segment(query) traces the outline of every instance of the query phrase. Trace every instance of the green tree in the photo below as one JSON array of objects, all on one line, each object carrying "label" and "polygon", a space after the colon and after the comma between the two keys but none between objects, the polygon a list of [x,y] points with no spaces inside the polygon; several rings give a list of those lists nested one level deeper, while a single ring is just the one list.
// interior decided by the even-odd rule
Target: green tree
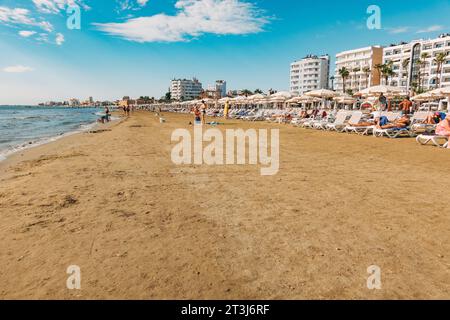
[{"label": "green tree", "polygon": [[370,75],[372,71],[370,67],[368,66],[367,66],[362,69],[362,70],[365,75],[366,81],[366,88],[369,88],[370,87],[369,78],[370,80]]},{"label": "green tree", "polygon": [[346,91],[346,81],[350,74],[349,70],[346,67],[342,67],[338,72],[341,77],[343,81],[343,93],[347,92]]},{"label": "green tree", "polygon": [[408,68],[410,64],[410,58],[406,58],[406,59],[402,61],[402,67],[405,72],[406,69],[406,81],[408,84],[409,80],[409,73]]},{"label": "green tree", "polygon": [[447,56],[445,52],[439,52],[433,60],[434,64],[435,62],[437,66],[437,68],[436,72],[438,77],[436,83],[438,89],[440,87],[443,70],[443,65],[445,62],[447,58]]},{"label": "green tree", "polygon": [[426,60],[431,57],[430,56],[429,53],[425,52],[421,54],[421,59],[417,62],[419,66],[418,81],[418,90],[421,91],[422,91],[423,85],[423,81],[425,70],[427,64]]}]

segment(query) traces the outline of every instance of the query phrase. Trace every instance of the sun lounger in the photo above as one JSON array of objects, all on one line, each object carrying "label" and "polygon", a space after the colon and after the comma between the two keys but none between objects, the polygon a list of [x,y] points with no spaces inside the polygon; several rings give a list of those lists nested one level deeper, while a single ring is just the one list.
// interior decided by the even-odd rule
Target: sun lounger
[{"label": "sun lounger", "polygon": [[405,128],[391,128],[387,129],[375,128],[373,130],[373,135],[376,137],[381,137],[385,136],[393,139],[397,138],[401,136],[407,136],[411,137],[411,133],[408,126]]},{"label": "sun lounger", "polygon": [[[337,114],[334,122],[333,123],[329,123],[325,125],[325,129],[331,131],[336,131],[340,132],[344,129],[347,124],[349,119],[353,117],[353,112],[349,111],[340,110]],[[360,113],[356,116],[359,116],[359,119],[355,120],[355,122],[358,122],[362,115],[362,113]]]},{"label": "sun lounger", "polygon": [[[355,126],[347,125],[343,131],[349,133],[355,133],[361,135],[367,135],[372,134],[374,129],[375,129],[375,122],[373,125],[367,126]],[[389,112],[381,112],[379,116],[381,117],[383,116],[389,119],[387,120],[389,121],[393,121],[397,119],[400,115],[399,113]],[[349,122],[354,123],[354,122],[349,121]]]},{"label": "sun lounger", "polygon": [[445,136],[433,135],[421,134],[416,137],[416,140],[419,144],[424,145],[431,143],[435,146],[443,148],[447,148],[448,144],[449,137]]},{"label": "sun lounger", "polygon": [[419,111],[415,113],[411,119],[411,130],[410,128],[411,133],[415,135],[420,133],[429,132],[429,133],[434,132],[435,128],[436,128],[436,124],[427,124],[423,123],[427,118],[429,116],[433,115],[433,112],[425,111],[426,112],[420,111]]}]

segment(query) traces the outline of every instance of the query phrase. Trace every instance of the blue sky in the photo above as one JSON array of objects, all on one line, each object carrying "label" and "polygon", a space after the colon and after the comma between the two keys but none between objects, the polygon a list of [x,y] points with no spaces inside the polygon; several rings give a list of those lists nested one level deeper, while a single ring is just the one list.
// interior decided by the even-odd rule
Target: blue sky
[{"label": "blue sky", "polygon": [[[229,89],[267,89],[287,90],[289,86],[289,64],[307,54],[329,54],[333,57],[337,52],[370,45],[382,45],[421,38],[429,38],[450,30],[450,1],[438,0],[419,1],[389,0],[378,1],[350,0],[346,1],[270,0],[92,0],[0,0],[0,104],[32,104],[49,100],[66,100],[72,97],[85,99],[89,96],[99,99],[117,99],[125,95],[135,96],[146,95],[159,98],[164,95],[172,78],[199,78],[205,87],[218,79],[227,80]],[[69,30],[66,25],[67,16],[66,7],[76,2],[81,8],[81,30]],[[381,7],[382,30],[367,30],[367,9],[372,3]]]}]

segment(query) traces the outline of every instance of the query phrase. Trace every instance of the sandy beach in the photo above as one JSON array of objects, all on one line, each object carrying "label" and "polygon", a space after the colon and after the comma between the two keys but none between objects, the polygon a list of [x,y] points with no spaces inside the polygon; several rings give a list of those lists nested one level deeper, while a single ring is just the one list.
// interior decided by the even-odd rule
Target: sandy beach
[{"label": "sandy beach", "polygon": [[[189,128],[190,116],[178,114],[166,114],[167,123],[161,124],[153,113],[137,112],[124,121],[111,125],[96,133],[82,133],[17,154],[0,164],[0,299],[425,299],[450,299],[450,216],[447,182],[450,178],[450,154],[447,150],[417,145],[414,139],[387,139],[307,130],[285,125],[231,121],[217,128],[280,128],[280,170],[276,176],[261,176],[258,166],[237,165],[225,166],[174,165],[171,160],[171,133],[177,128]],[[66,268],[71,265],[81,266],[82,290],[68,290]],[[367,267],[378,265],[382,272],[382,290],[367,290]]]}]

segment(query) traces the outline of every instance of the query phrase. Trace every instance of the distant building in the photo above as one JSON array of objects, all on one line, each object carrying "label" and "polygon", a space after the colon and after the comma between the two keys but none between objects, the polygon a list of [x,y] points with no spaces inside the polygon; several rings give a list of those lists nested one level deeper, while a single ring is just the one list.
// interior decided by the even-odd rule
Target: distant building
[{"label": "distant building", "polygon": [[215,90],[219,92],[220,94],[220,98],[226,97],[227,93],[227,85],[226,81],[222,80],[217,80],[215,84]]},{"label": "distant building", "polygon": [[[443,34],[434,39],[424,40],[415,40],[408,43],[404,42],[397,45],[392,45],[383,49],[383,63],[392,63],[394,75],[388,78],[388,85],[399,87],[407,91],[413,88],[421,88],[426,90],[435,88],[439,85],[443,87],[450,86],[450,34]],[[438,66],[434,59],[438,53],[445,53],[447,57],[443,64],[441,69],[442,73],[438,73]],[[382,83],[386,85],[386,79],[382,79]],[[423,59],[424,53],[427,58]],[[422,64],[419,61],[424,60]]]},{"label": "distant building", "polygon": [[128,96],[124,96],[122,100],[118,102],[118,106],[121,107],[127,107],[133,105],[137,104],[136,103],[136,101],[129,98],[131,97]]},{"label": "distant building", "polygon": [[194,78],[192,80],[182,79],[175,79],[171,81],[170,91],[171,93],[171,99],[181,101],[184,100],[192,100],[198,98],[202,93],[203,89],[201,84],[198,79]]},{"label": "distant building", "polygon": [[330,64],[330,59],[328,55],[319,56],[309,55],[302,59],[291,64],[290,75],[290,90],[293,95],[302,95],[307,92],[318,89],[324,89],[328,88]]},{"label": "distant building", "polygon": [[69,106],[79,106],[81,105],[79,100],[74,98],[72,99],[70,99],[69,102]]},{"label": "distant building", "polygon": [[336,91],[342,92],[344,84],[341,75],[339,74],[339,70],[344,67],[349,71],[349,75],[345,82],[346,91],[350,90],[355,93],[371,86],[380,85],[380,75],[375,66],[382,63],[383,55],[383,48],[380,46],[371,46],[369,47],[362,48],[341,52],[336,55],[336,63],[335,78],[334,82]]}]

